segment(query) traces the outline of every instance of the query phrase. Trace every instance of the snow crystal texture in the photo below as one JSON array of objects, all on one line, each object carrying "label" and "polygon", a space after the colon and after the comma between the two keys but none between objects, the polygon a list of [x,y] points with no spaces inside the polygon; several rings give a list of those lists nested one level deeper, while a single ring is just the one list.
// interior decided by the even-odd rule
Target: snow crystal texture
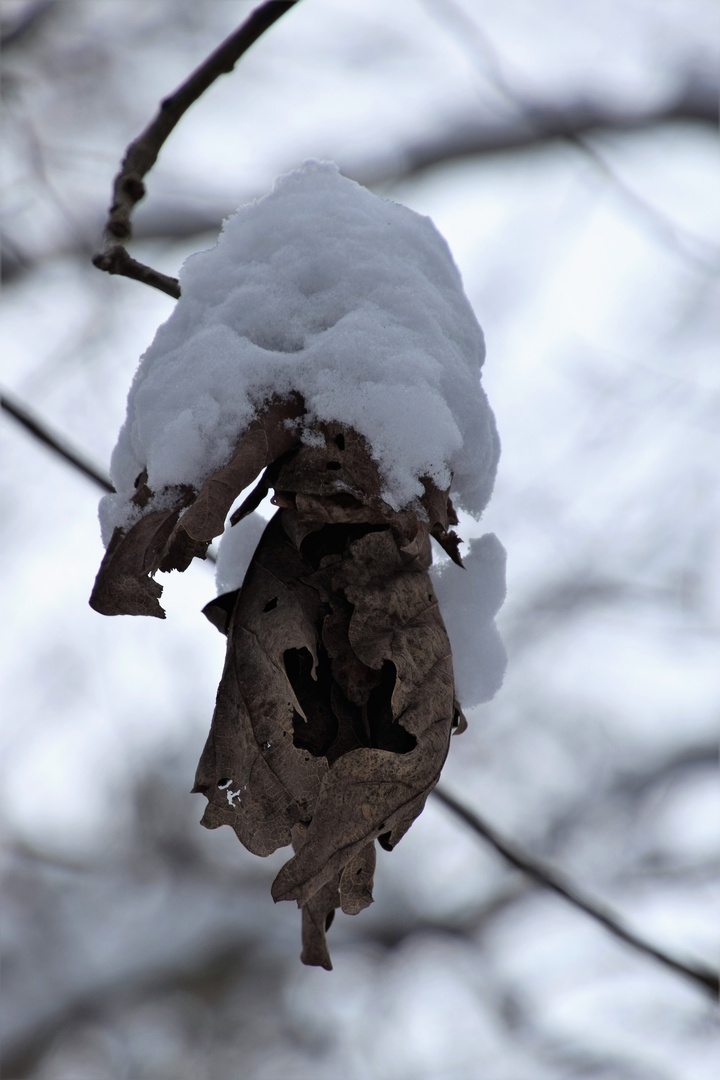
[{"label": "snow crystal texture", "polygon": [[116,524],[126,529],[137,514],[130,504],[136,478],[147,467],[149,488],[158,494],[152,508],[161,508],[163,489],[180,483],[199,487],[211,471],[225,463],[245,428],[271,396],[300,392],[306,402],[308,433],[315,420],[344,422],[366,437],[383,479],[383,497],[396,509],[414,505],[423,489],[420,478],[429,475],[441,489],[450,486],[457,504],[477,518],[490,497],[499,453],[494,421],[480,384],[484,340],[447,245],[429,219],[372,193],[342,176],[333,164],[312,161],[277,180],[268,195],[240,209],[226,221],[216,247],[188,258],[180,274],[182,296],[142,359],[129,394],[127,416],[112,458],[112,477],[117,492],[101,503],[101,521],[106,544]]}]

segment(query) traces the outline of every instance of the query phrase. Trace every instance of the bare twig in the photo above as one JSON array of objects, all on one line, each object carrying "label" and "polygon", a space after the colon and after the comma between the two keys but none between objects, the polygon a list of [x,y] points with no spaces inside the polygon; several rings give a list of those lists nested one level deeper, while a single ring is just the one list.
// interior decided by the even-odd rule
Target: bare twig
[{"label": "bare twig", "polygon": [[162,101],[159,112],[145,130],[128,146],[119,172],[114,181],[113,201],[105,228],[105,247],[92,258],[95,267],[112,274],[120,274],[153,286],[177,299],[181,295],[178,281],[138,262],[129,256],[125,248],[132,235],[131,216],[135,206],[145,195],[144,177],[152,168],[165,141],[186,111],[220,75],[232,72],[237,61],[261,35],[295,4],[298,0],[265,0],[241,26],[222,42],[176,91]]},{"label": "bare twig", "polygon": [[175,299],[179,299],[181,293],[178,279],[162,273],[132,258],[122,244],[113,244],[106,247],[102,252],[95,255],[92,260],[96,267],[111,274],[118,274],[151,286],[167,294]]},{"label": "bare twig", "polygon": [[407,180],[441,166],[492,155],[540,150],[554,143],[565,142],[579,152],[608,181],[637,218],[668,250],[706,273],[717,274],[720,267],[720,254],[716,245],[682,227],[632,189],[614,170],[597,148],[588,141],[593,134],[635,132],[661,124],[695,121],[717,125],[717,112],[707,97],[690,95],[650,112],[623,114],[609,110],[603,104],[578,105],[556,110],[534,107],[532,111],[510,122],[504,121],[500,124],[463,122],[436,138],[408,148],[392,161],[374,164],[368,168],[344,169],[346,173],[369,187]]},{"label": "bare twig", "polygon": [[0,394],[0,407],[15,419],[34,437],[108,493],[114,493],[115,489],[109,477],[103,470],[93,463],[79,450],[75,448],[62,436],[56,433],[42,420],[35,415],[22,403],[3,390]]},{"label": "bare twig", "polygon": [[[171,241],[195,239],[206,234],[217,235],[222,221],[236,208],[234,203],[218,204],[217,210],[199,210],[189,202],[155,208],[133,226],[134,240],[161,241],[164,245]],[[24,237],[20,238],[0,229],[0,249],[2,253],[2,264],[0,268],[0,280],[3,285],[13,284],[48,260],[59,259],[79,259],[85,262],[92,251],[92,245],[87,243],[76,226],[73,237],[62,239],[60,245],[35,253],[24,247]],[[257,192],[249,188],[245,192],[241,192],[237,202],[245,202],[256,196]],[[172,283],[175,279],[168,277],[168,281]],[[93,234],[97,231],[93,224]]]},{"label": "bare twig", "polygon": [[718,977],[715,972],[701,964],[687,964],[672,957],[622,925],[618,917],[602,903],[586,895],[559,872],[543,864],[503,837],[477,814],[445,791],[436,787],[434,793],[438,799],[489,843],[510,863],[541,885],[555,892],[575,907],[598,922],[614,935],[637,950],[652,957],[672,970],[697,983],[716,997],[720,988]]},{"label": "bare twig", "polygon": [[596,148],[585,139],[569,133],[565,139],[578,149],[606,180],[610,182],[626,204],[665,247],[686,260],[695,264],[700,270],[715,274],[720,273],[720,254],[717,247],[674,222],[625,183]]},{"label": "bare twig", "polygon": [[[569,133],[563,130],[563,117],[569,114],[568,110],[540,105],[519,90],[505,73],[505,67],[492,41],[473,18],[454,0],[425,0],[425,4],[438,23],[451,32],[463,49],[472,48],[476,62],[500,94],[510,104],[519,109],[522,116],[532,121],[540,136],[545,129],[549,137],[560,122],[560,130],[556,131],[556,138]],[[720,106],[715,79],[697,74],[690,68],[686,79],[674,101],[670,100],[659,106],[662,115],[659,119],[670,119],[708,123],[717,128]],[[630,110],[598,105],[590,99],[585,98],[569,112],[579,118],[585,115],[584,131],[576,130],[575,134],[579,137],[598,126],[607,126],[633,129],[651,123],[650,117]]]}]

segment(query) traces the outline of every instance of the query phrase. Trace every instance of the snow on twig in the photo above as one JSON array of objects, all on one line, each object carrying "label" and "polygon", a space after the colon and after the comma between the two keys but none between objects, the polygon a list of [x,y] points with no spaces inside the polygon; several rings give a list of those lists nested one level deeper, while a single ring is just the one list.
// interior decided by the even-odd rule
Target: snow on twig
[{"label": "snow on twig", "polygon": [[104,231],[105,245],[92,259],[97,268],[112,274],[119,274],[152,286],[177,299],[181,295],[178,280],[131,259],[125,248],[132,235],[131,216],[135,206],[145,195],[144,177],[152,168],[165,141],[186,111],[220,75],[232,72],[237,61],[261,35],[295,4],[298,0],[265,0],[244,23],[219,45],[193,73],[170,95],[162,101],[157,115],[145,129],[127,148],[120,171],[114,180],[113,199]]}]

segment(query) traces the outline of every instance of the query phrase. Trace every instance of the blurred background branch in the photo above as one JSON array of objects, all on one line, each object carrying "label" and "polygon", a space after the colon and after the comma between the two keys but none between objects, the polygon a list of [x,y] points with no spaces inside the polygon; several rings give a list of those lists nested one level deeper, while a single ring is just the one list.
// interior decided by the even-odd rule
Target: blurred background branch
[{"label": "blurred background branch", "polygon": [[80,450],[70,445],[67,439],[55,432],[26,406],[5,391],[0,391],[0,407],[16,420],[30,435],[92,481],[105,492],[111,493],[115,491],[108,474],[104,472],[87,458]]},{"label": "blurred background branch", "polygon": [[554,143],[569,140],[576,143],[596,134],[633,134],[662,125],[698,123],[715,130],[718,122],[718,95],[712,84],[691,80],[674,98],[645,109],[621,108],[606,101],[582,99],[555,107],[534,106],[531,110],[517,101],[518,115],[491,123],[486,120],[474,123],[467,117],[446,124],[436,136],[402,151],[398,161],[379,166],[358,178],[367,184],[409,179],[436,167],[459,162],[472,158],[541,150]]},{"label": "blurred background branch", "polygon": [[634,949],[657,960],[673,971],[700,985],[715,998],[718,994],[719,984],[717,974],[707,967],[680,961],[654,946],[622,925],[620,918],[599,901],[591,898],[556,870],[542,864],[530,856],[510,840],[503,837],[475,811],[471,810],[442,788],[438,786],[433,793],[438,799],[480,836],[493,846],[501,856],[540,885],[553,891],[586,915],[598,922],[608,931]]}]

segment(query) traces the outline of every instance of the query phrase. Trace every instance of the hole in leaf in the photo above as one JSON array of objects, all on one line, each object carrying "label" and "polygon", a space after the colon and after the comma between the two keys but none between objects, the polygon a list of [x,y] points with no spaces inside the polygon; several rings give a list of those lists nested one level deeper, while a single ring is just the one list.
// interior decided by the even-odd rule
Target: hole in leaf
[{"label": "hole in leaf", "polygon": [[267,602],[263,609],[266,613],[276,608],[277,607],[278,599],[277,597],[273,597],[272,599]]},{"label": "hole in leaf", "polygon": [[339,433],[334,440],[339,450],[344,451],[345,447],[345,441],[343,433]]},{"label": "hole in leaf", "polygon": [[354,524],[349,525],[340,524],[336,525],[327,525],[311,533],[303,539],[300,550],[303,556],[310,562],[314,569],[318,569],[321,561],[325,556],[335,554],[342,555],[349,543],[371,532],[384,530],[388,526],[380,525]]},{"label": "hole in leaf", "polygon": [[326,470],[339,470],[343,467],[340,462],[331,461],[326,463]]},{"label": "hole in leaf", "polygon": [[375,748],[402,754],[412,751],[417,745],[416,737],[403,728],[399,721],[393,718],[391,701],[396,679],[396,667],[391,661],[385,660],[381,670],[379,684],[370,691],[366,708],[371,745]]},{"label": "hole in leaf", "polygon": [[338,733],[338,723],[330,705],[331,681],[329,657],[321,648],[318,655],[317,680],[312,677],[313,660],[310,651],[304,647],[300,649],[289,649],[285,651],[283,657],[287,677],[307,720],[295,711],[293,717],[293,743],[298,749],[305,750],[314,756],[323,756],[328,750]]}]

